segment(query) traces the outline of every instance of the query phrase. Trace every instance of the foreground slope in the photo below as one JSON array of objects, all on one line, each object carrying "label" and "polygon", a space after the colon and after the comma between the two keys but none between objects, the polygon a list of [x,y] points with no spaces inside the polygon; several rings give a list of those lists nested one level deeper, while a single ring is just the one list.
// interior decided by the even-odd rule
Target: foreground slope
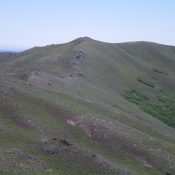
[{"label": "foreground slope", "polygon": [[[112,44],[96,41],[86,37],[84,38],[79,38],[69,43],[58,45],[54,45],[43,47],[36,47],[26,51],[17,54],[11,60],[0,62],[0,101],[0,135],[1,139],[0,146],[0,168],[1,174],[61,174],[68,175],[78,174],[89,175],[114,174],[149,175],[173,174],[175,162],[175,135],[173,114],[174,110],[174,101],[165,99],[166,104],[170,104],[169,108],[171,112],[166,121],[165,119],[166,115],[162,115],[159,110],[156,114],[150,112],[153,106],[158,105],[168,109],[158,98],[163,91],[169,91],[173,98],[175,87],[175,72],[174,68],[175,64],[175,47],[145,42],[136,42],[130,43]],[[146,103],[147,111],[143,107]],[[149,99],[149,106],[147,101],[144,99]]]}]

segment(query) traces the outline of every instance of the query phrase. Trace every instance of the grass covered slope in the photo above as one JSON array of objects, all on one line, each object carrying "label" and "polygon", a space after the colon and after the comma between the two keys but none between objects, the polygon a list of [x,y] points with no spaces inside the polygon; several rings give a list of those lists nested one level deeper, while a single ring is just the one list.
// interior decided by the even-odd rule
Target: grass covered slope
[{"label": "grass covered slope", "polygon": [[0,52],[0,62],[8,61],[12,59],[17,57],[17,53],[11,52]]},{"label": "grass covered slope", "polygon": [[175,51],[174,47],[144,42],[123,43],[119,44],[112,44],[96,41],[86,37],[80,38],[65,44],[42,47],[36,47],[18,54],[12,59],[0,63],[0,167],[0,174],[28,175],[29,174],[78,175],[76,174],[89,175],[162,175],[168,173],[172,175],[175,171],[175,146],[174,113],[175,109],[174,104],[175,85],[174,81]]},{"label": "grass covered slope", "polygon": [[144,112],[148,113],[157,118],[161,120],[168,125],[173,127],[174,129],[175,127],[175,95],[170,92],[166,91],[162,91],[160,96],[156,98],[158,99],[157,100],[161,102],[161,104],[151,103],[149,99],[144,95],[134,90],[128,90],[130,91],[126,91],[124,95],[129,101],[134,103],[138,105]]}]

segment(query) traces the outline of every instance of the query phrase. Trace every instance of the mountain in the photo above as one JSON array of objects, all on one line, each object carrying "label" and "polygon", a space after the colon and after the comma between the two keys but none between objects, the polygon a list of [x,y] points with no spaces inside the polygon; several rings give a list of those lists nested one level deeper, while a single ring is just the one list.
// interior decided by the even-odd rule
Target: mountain
[{"label": "mountain", "polygon": [[18,53],[0,53],[0,74],[0,162],[0,174],[11,175],[104,175],[175,175],[175,74],[175,47],[148,42],[108,43],[97,41],[87,37],[79,38],[68,43],[43,47],[37,47]]}]

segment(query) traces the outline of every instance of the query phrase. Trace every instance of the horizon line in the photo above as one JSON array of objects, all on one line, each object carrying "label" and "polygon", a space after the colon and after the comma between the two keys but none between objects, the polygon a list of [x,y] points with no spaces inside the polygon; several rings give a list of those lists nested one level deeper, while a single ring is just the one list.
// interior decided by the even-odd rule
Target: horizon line
[{"label": "horizon line", "polygon": [[37,47],[45,47],[53,45],[57,45],[66,44],[77,40],[84,39],[94,40],[94,41],[106,43],[111,44],[115,44],[130,43],[140,43],[138,42],[152,43],[162,45],[175,47],[175,45],[168,44],[154,41],[140,40],[132,41],[116,42],[108,42],[94,39],[90,37],[86,36],[84,37],[79,37],[71,40],[67,42],[54,43],[43,45],[25,46],[27,47],[23,46],[19,47],[13,46],[15,47],[11,46],[4,46],[0,47],[0,52],[23,52],[23,51],[31,49]]}]

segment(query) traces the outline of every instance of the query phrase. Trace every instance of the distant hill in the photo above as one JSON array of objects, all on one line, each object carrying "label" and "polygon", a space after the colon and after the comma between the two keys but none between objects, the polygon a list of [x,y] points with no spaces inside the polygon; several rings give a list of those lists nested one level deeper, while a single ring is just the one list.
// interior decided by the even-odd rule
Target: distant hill
[{"label": "distant hill", "polygon": [[0,153],[0,174],[17,175],[21,174],[26,175],[30,174],[43,175],[47,174],[60,175],[158,175],[175,175],[175,77],[175,47],[148,42],[108,43],[97,41],[87,37],[79,38],[68,43],[48,46],[44,47],[37,47],[18,53],[0,53]]},{"label": "distant hill", "polygon": [[8,61],[14,58],[16,58],[17,54],[18,53],[10,52],[0,52],[0,62],[4,61]]}]

